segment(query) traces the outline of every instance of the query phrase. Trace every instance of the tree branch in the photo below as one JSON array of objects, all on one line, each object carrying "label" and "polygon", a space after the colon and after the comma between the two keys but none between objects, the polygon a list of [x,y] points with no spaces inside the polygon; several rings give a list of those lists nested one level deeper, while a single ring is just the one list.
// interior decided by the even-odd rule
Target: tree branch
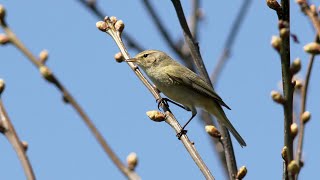
[{"label": "tree branch", "polygon": [[[184,34],[185,40],[188,45],[193,59],[200,75],[205,78],[206,82],[212,86],[209,76],[207,72],[200,53],[198,43],[195,42],[193,38],[189,28],[181,5],[180,0],[171,0],[173,4],[175,9],[182,29]],[[226,159],[228,168],[229,176],[230,179],[234,179],[237,173],[237,168],[236,161],[232,144],[229,132],[228,131],[224,126],[221,126],[221,132],[224,138],[222,139],[225,152]]]},{"label": "tree branch", "polygon": [[[104,21],[97,22],[97,28],[104,32],[108,33],[114,40],[119,48],[125,60],[126,59],[130,59],[129,53],[125,47],[121,38],[121,34],[124,28],[124,24],[121,20],[117,21],[115,17],[105,17]],[[198,167],[203,174],[206,179],[214,179],[211,173],[203,161],[201,157],[195,148],[193,144],[188,138],[185,133],[180,139]],[[147,88],[156,100],[162,99],[159,93],[143,75],[137,66],[136,66],[131,62],[127,62],[128,66],[133,70],[136,75]],[[162,104],[161,107],[166,114],[165,121],[174,129],[176,133],[181,131],[181,126],[170,111],[168,107]]]},{"label": "tree branch", "polygon": [[9,39],[11,43],[27,57],[39,70],[44,79],[55,86],[61,93],[65,102],[70,104],[75,110],[82,119],[85,124],[89,129],[104,151],[111,159],[121,172],[130,179],[136,180],[141,178],[134,172],[130,170],[125,166],[111,149],[102,135],[91,120],[65,87],[61,83],[56,77],[50,69],[46,65],[30,52],[16,36],[8,26],[3,17],[0,22],[0,26],[2,27]]},{"label": "tree branch", "polygon": [[[97,5],[96,1],[94,0],[78,0],[81,4],[89,10],[90,10],[92,14],[93,14],[99,19],[103,19],[106,15],[106,13],[102,12],[102,11]],[[146,49],[136,41],[130,34],[126,33],[124,33],[123,36],[123,38],[127,43],[129,47],[137,51],[138,52],[140,52]]]},{"label": "tree branch", "polygon": [[[10,119],[8,116],[1,99],[1,93],[3,92],[0,92],[0,132],[5,135],[5,136],[8,140],[16,152],[23,168],[27,179],[29,180],[33,180],[35,179],[35,175],[31,164],[27,156],[26,151],[27,150],[26,146],[23,146],[23,144],[21,140],[20,140]],[[2,83],[0,83],[1,88],[0,86],[1,91],[3,91],[4,85],[3,81],[1,79]]]},{"label": "tree branch", "polygon": [[[315,56],[313,53],[310,57],[306,74],[304,82],[305,82],[301,92],[301,102],[300,109],[301,107],[300,114],[300,124],[298,142],[296,156],[296,160],[299,165],[300,168],[298,169],[301,169],[302,165],[301,159],[302,155],[303,145],[304,136],[305,124],[306,122],[304,118],[303,119],[303,115],[306,111],[307,94],[308,90],[311,73],[315,57]],[[315,42],[319,42],[318,36],[317,34]],[[300,171],[299,171],[297,175],[298,177],[298,175]]]}]

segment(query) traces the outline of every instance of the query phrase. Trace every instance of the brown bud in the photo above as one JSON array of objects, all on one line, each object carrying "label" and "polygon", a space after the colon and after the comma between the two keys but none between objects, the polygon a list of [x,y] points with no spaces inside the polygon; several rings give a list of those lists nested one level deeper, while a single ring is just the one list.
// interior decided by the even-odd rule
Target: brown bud
[{"label": "brown bud", "polygon": [[276,11],[280,10],[281,7],[279,3],[275,0],[266,0],[267,6],[271,9],[275,10]]},{"label": "brown bud", "polygon": [[295,89],[300,90],[301,90],[301,89],[303,86],[303,81],[298,79],[297,81],[296,79],[295,87],[294,85]]},{"label": "brown bud", "polygon": [[278,23],[278,28],[280,29],[285,28],[289,28],[289,23],[288,22],[283,20],[279,20]]},{"label": "brown bud", "polygon": [[304,4],[305,2],[306,4],[306,0],[296,0],[296,4],[297,3],[300,5]]},{"label": "brown bud", "polygon": [[109,18],[111,23],[114,24],[117,22],[117,18],[114,16],[112,16]]},{"label": "brown bud", "polygon": [[220,139],[221,138],[221,134],[215,126],[211,125],[207,125],[206,127],[205,125],[205,129],[208,134],[213,137],[216,138]]},{"label": "brown bud", "polygon": [[127,162],[128,168],[132,171],[134,170],[138,163],[138,158],[136,153],[133,152],[131,153],[127,156]]},{"label": "brown bud", "polygon": [[115,60],[119,63],[123,62],[125,60],[121,52],[119,52],[114,55]]},{"label": "brown bud", "polygon": [[281,153],[283,159],[286,163],[288,160],[288,150],[287,146],[284,146]]},{"label": "brown bud", "polygon": [[3,79],[0,79],[0,95],[1,95],[5,88],[5,83]]},{"label": "brown bud", "polygon": [[28,150],[28,143],[26,141],[22,141],[21,144],[25,152],[26,151]]},{"label": "brown bud", "polygon": [[280,31],[280,36],[281,38],[285,38],[289,36],[290,34],[289,28],[281,28]]},{"label": "brown bud", "polygon": [[116,22],[115,25],[115,29],[121,33],[123,30],[125,26],[122,20],[120,20]]},{"label": "brown bud", "polygon": [[287,171],[294,175],[299,172],[299,167],[298,163],[294,160],[292,160],[289,164],[287,168],[289,170]]},{"label": "brown bud", "polygon": [[49,55],[47,50],[42,50],[39,55],[39,59],[42,64],[46,64],[45,63],[48,58],[48,54]]},{"label": "brown bud", "polygon": [[146,112],[147,116],[152,120],[156,122],[161,122],[165,120],[165,115],[162,113],[158,111],[154,110]]},{"label": "brown bud", "polygon": [[0,34],[0,44],[3,45],[4,45],[10,42],[10,40],[7,35],[3,34]]},{"label": "brown bud", "polygon": [[317,10],[315,5],[311,5],[309,6],[310,10],[314,16],[317,16]]},{"label": "brown bud", "polygon": [[302,121],[304,124],[308,122],[309,121],[311,117],[311,113],[308,111],[307,111],[303,112],[303,114],[301,116]]},{"label": "brown bud", "polygon": [[276,36],[272,36],[271,43],[272,47],[279,52],[280,52],[281,46],[282,41],[280,37]]},{"label": "brown bud", "polygon": [[241,180],[242,179],[246,176],[247,172],[247,168],[244,166],[240,167],[240,168],[237,173],[236,178],[237,179]]},{"label": "brown bud", "polygon": [[1,3],[0,6],[0,21],[3,21],[4,17],[5,19],[6,11],[3,5]]},{"label": "brown bud", "polygon": [[298,131],[298,127],[297,123],[292,123],[290,127],[290,132],[292,137],[295,137],[297,135]]},{"label": "brown bud", "polygon": [[50,82],[54,81],[53,80],[53,75],[51,71],[48,67],[44,66],[40,66],[39,70],[41,74],[44,78]]},{"label": "brown bud", "polygon": [[99,20],[96,24],[96,27],[103,32],[106,32],[108,29],[109,28],[106,22],[100,21]]},{"label": "brown bud", "polygon": [[293,75],[297,73],[301,70],[301,59],[300,58],[296,58],[292,63],[290,69]]},{"label": "brown bud", "polygon": [[275,102],[281,104],[285,103],[284,102],[284,98],[283,97],[279,92],[275,91],[271,91],[271,96],[274,101]]},{"label": "brown bud", "polygon": [[308,53],[313,54],[315,55],[320,54],[320,44],[319,44],[315,42],[312,42],[304,46],[304,51]]}]

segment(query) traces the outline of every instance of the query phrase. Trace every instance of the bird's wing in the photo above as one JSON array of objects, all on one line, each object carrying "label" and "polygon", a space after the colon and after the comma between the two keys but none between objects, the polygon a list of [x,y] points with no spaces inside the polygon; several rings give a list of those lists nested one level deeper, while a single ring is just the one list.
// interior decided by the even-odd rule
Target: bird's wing
[{"label": "bird's wing", "polygon": [[166,72],[169,77],[174,81],[175,81],[180,84],[186,86],[186,88],[191,88],[199,93],[212,98],[217,101],[220,105],[224,106],[230,110],[231,110],[230,107],[227,106],[219,96],[218,94],[214,92],[213,88],[209,85],[199,76],[190,70],[188,69],[190,72],[189,71],[188,75],[183,75],[180,77],[178,77],[174,74],[180,72],[171,73],[173,72]]}]

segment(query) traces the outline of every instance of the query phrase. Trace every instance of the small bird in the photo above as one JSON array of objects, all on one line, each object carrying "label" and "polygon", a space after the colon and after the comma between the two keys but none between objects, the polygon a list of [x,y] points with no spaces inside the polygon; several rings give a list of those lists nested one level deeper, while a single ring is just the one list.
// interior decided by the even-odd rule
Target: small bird
[{"label": "small bird", "polygon": [[229,129],[241,146],[246,146],[246,143],[230,122],[224,112],[221,106],[223,106],[230,109],[223,101],[209,84],[201,77],[186,67],[178,63],[165,53],[157,50],[146,50],[136,55],[134,58],[126,60],[128,62],[135,62],[145,73],[160,91],[169,98],[174,101],[183,105],[184,108],[192,112],[192,116],[183,127],[181,132],[177,135],[178,137],[187,131],[183,130],[189,122],[196,116],[197,112],[196,107],[199,107],[214,115],[222,125]]}]

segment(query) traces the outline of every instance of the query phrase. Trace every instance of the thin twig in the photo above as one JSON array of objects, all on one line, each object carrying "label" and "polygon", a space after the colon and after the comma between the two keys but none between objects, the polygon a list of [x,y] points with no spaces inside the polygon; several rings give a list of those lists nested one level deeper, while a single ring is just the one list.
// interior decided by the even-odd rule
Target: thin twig
[{"label": "thin twig", "polygon": [[[198,43],[196,43],[192,37],[192,35],[189,28],[181,5],[180,0],[171,0],[173,4],[179,20],[181,26],[184,34],[185,40],[189,47],[192,57],[199,72],[201,76],[205,78],[206,82],[212,86],[212,84],[209,77],[208,72],[207,72],[200,53]],[[232,144],[229,132],[224,126],[221,126],[221,131],[223,138],[222,140],[223,142],[225,153],[228,169],[230,179],[235,179],[235,177],[237,173],[237,168],[236,161]]]},{"label": "thin twig", "polygon": [[42,75],[47,81],[51,83],[60,91],[62,95],[64,100],[72,106],[79,115],[96,139],[105,152],[111,159],[121,172],[130,179],[136,180],[141,178],[134,172],[128,169],[120,160],[113,151],[97,128],[96,128],[94,124],[86,114],[79,104],[76,101],[65,87],[61,83],[56,77],[50,69],[28,50],[7,25],[3,18],[3,20],[0,23],[6,34],[10,40],[10,42],[28,58],[40,71]]},{"label": "thin twig", "polygon": [[232,25],[231,30],[228,35],[224,45],[224,48],[221,54],[213,71],[211,75],[211,79],[212,83],[216,85],[216,83],[220,74],[223,69],[223,68],[227,61],[230,56],[231,49],[237,36],[240,29],[240,27],[244,20],[252,1],[253,0],[244,0],[237,15],[236,14],[236,18],[234,21]]},{"label": "thin twig", "polygon": [[[242,5],[232,25],[231,30],[228,35],[225,43],[223,52],[222,52],[220,57],[217,62],[213,71],[210,78],[212,83],[216,85],[217,87],[217,82],[219,78],[221,72],[229,57],[232,46],[233,45],[239,31],[241,24],[242,24],[249,7],[250,7],[252,0],[244,0]],[[225,159],[225,155],[223,151],[217,149],[219,147],[217,146],[216,145],[216,150],[219,154],[220,160],[224,167],[225,172],[228,173],[227,165]],[[202,110],[201,113],[201,117],[206,123],[211,122],[213,122],[212,116],[211,116],[206,112]],[[214,139],[215,143],[215,144],[219,142],[218,140]]]},{"label": "thin twig", "polygon": [[[300,122],[299,133],[297,149],[296,156],[296,160],[298,163],[301,170],[301,160],[303,147],[304,133],[305,127],[305,123],[302,118],[302,115],[306,110],[307,96],[309,84],[310,79],[315,56],[313,53],[310,57],[307,70],[306,75],[304,82],[305,82],[301,92],[301,102],[300,109],[301,107],[300,114]],[[318,42],[318,37],[317,35],[315,42]],[[298,177],[300,170],[297,175]]]},{"label": "thin twig", "polygon": [[[120,50],[125,60],[126,59],[130,59],[129,53],[125,47],[121,38],[121,33],[123,29],[124,25],[121,21],[116,21],[114,17],[105,17],[105,22],[101,21],[97,23],[97,27],[102,31],[107,33],[113,38]],[[203,161],[201,157],[195,148],[193,144],[188,138],[185,133],[180,139],[198,167],[203,174],[206,179],[214,179],[211,173]],[[133,70],[136,75],[147,88],[157,101],[162,98],[159,93],[143,75],[138,67],[131,62],[127,62],[128,66]],[[170,110],[167,106],[162,104],[161,107],[166,115],[166,122],[174,129],[176,133],[180,132],[182,128],[174,116],[170,111]]]},{"label": "thin twig", "polygon": [[317,11],[318,10],[314,9],[315,12],[312,11],[307,1],[306,1],[299,3],[300,6],[302,11],[309,17],[313,25],[317,32],[318,36],[320,36],[320,22],[318,16]]},{"label": "thin twig", "polygon": [[35,179],[35,175],[31,164],[27,156],[25,147],[23,147],[22,143],[17,134],[13,125],[6,112],[3,104],[1,98],[0,100],[0,125],[1,133],[3,133],[6,137],[10,143],[13,147],[16,152],[24,170],[26,177],[29,180],[33,180]]},{"label": "thin twig", "polygon": [[200,0],[192,0],[192,9],[190,21],[190,29],[194,39],[197,40],[198,38],[198,31],[200,16]]},{"label": "thin twig", "polygon": [[[98,19],[103,19],[106,15],[106,13],[102,12],[102,11],[97,5],[96,1],[94,0],[78,0],[81,4],[91,11]],[[127,42],[128,46],[129,47],[137,51],[138,52],[140,52],[146,49],[134,39],[130,34],[126,33],[123,34],[123,39]]]},{"label": "thin twig", "polygon": [[181,49],[179,48],[170,36],[169,32],[167,30],[161,21],[160,17],[157,15],[156,11],[153,7],[149,1],[150,0],[143,0],[143,4],[145,7],[145,8],[150,15],[153,21],[157,27],[157,28],[164,39],[165,41],[168,45],[182,60],[186,60],[186,55],[182,53]]}]

